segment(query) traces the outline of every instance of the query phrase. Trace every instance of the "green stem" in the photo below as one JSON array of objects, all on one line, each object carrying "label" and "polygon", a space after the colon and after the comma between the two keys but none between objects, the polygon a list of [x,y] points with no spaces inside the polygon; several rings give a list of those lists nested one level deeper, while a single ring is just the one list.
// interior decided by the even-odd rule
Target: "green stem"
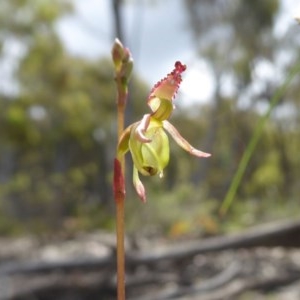
[{"label": "green stem", "polygon": [[259,121],[258,125],[257,125],[250,141],[242,157],[237,170],[233,178],[232,182],[226,195],[221,206],[220,211],[221,215],[224,215],[232,204],[234,200],[237,190],[241,182],[247,166],[250,160],[262,134],[264,126],[270,115],[273,109],[279,101],[283,96],[294,77],[299,73],[300,69],[300,64],[297,64],[290,72],[283,84],[277,89],[271,100],[269,108]]}]

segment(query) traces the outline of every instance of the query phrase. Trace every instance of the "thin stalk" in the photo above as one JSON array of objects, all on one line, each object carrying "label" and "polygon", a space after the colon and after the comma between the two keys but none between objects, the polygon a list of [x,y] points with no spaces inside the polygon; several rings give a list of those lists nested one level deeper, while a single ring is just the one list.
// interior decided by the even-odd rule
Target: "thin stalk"
[{"label": "thin stalk", "polygon": [[275,93],[271,99],[270,106],[266,112],[261,118],[258,123],[246,149],[243,155],[233,178],[232,182],[220,208],[220,214],[223,215],[226,213],[233,202],[238,188],[239,187],[246,169],[251,158],[262,134],[264,126],[270,115],[273,109],[279,101],[283,96],[294,77],[299,73],[300,69],[300,65],[298,63],[290,72],[281,86],[277,89]]},{"label": "thin stalk", "polygon": [[124,238],[124,207],[125,199],[119,199],[116,206],[116,213],[117,227],[116,231],[117,235],[117,299],[120,300],[125,300],[125,259]]},{"label": "thin stalk", "polygon": [[[114,180],[113,184],[114,190],[114,195],[116,206],[116,232],[117,254],[117,300],[125,300],[125,258],[124,235],[125,227],[124,214],[125,200],[125,160],[124,155],[118,155],[118,146],[117,148],[117,157],[114,161]],[[128,94],[128,82],[133,66],[133,61],[130,53],[128,49],[124,47],[120,41],[116,39],[113,45],[112,52],[112,56],[115,72],[115,78],[117,90],[117,115],[118,137],[118,141],[120,141],[124,128],[124,120],[125,110]]]},{"label": "thin stalk", "polygon": [[[125,192],[116,193],[115,199],[116,205],[116,226],[117,248],[117,300],[125,300],[125,255],[124,238],[125,234],[124,232],[125,222],[124,218],[125,212],[124,214],[125,198]],[[120,104],[122,103],[124,99],[118,99],[118,113],[117,117],[118,123],[118,141],[124,129],[124,105]],[[125,163],[124,156],[119,158],[119,160],[121,169],[122,177],[125,178]],[[117,97],[123,97],[123,93],[119,93]]]}]

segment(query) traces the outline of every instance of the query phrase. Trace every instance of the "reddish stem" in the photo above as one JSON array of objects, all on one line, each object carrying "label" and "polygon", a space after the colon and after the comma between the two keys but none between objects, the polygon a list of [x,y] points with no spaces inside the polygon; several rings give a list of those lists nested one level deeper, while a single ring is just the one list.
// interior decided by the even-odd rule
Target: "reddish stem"
[{"label": "reddish stem", "polygon": [[[125,249],[124,245],[125,229],[124,211],[125,203],[125,162],[124,157],[120,157],[119,160],[115,158],[114,165],[114,194],[116,206],[116,222],[117,256],[117,300],[125,300]],[[118,88],[117,110],[118,112],[117,118],[118,122],[118,139],[119,139],[124,130],[124,114],[127,97],[127,91],[124,91],[121,86],[122,84],[119,78],[117,76],[116,81]]]}]

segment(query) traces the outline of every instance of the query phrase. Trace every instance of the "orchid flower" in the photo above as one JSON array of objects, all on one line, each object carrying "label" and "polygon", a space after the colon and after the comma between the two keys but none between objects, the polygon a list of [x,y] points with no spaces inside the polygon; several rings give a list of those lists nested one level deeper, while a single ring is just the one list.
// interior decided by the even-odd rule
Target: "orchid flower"
[{"label": "orchid flower", "polygon": [[147,103],[152,112],[143,116],[141,120],[128,126],[124,131],[119,140],[117,151],[117,159],[130,151],[133,162],[133,184],[137,193],[142,201],[146,203],[146,194],[144,186],[139,177],[139,173],[146,176],[152,176],[157,174],[163,178],[163,171],[169,161],[169,142],[167,132],[175,141],[178,145],[191,154],[197,157],[208,157],[211,155],[196,149],[187,142],[180,134],[177,130],[168,120],[172,113],[175,107],[173,101],[182,80],[181,74],[186,70],[186,65],[182,64],[181,62],[177,61],[172,72],[154,86],[147,100]]}]

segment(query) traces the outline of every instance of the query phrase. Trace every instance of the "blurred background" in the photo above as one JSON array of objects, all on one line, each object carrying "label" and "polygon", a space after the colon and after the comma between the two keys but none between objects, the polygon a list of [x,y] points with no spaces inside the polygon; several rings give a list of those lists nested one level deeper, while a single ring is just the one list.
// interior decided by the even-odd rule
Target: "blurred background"
[{"label": "blurred background", "polygon": [[299,59],[300,27],[293,18],[300,6],[297,0],[268,0],[262,1],[224,0],[114,0],[11,0],[0,2],[0,235],[6,236],[30,234],[42,236],[65,235],[97,229],[114,230],[114,203],[112,195],[112,166],[116,145],[116,124],[115,89],[110,51],[113,40],[118,36],[131,51],[135,62],[126,117],[127,124],[137,120],[148,111],[145,98],[154,84],[172,70],[175,61],[180,60],[188,66],[183,78],[182,87],[175,101],[177,109],[170,120],[195,147],[213,154],[209,159],[198,159],[190,156],[172,143],[171,160],[163,178],[142,178],[148,192],[148,203],[143,205],[132,190],[130,161],[128,157],[126,219],[127,233],[135,235],[162,235],[172,238],[200,235],[206,236],[236,231],[251,225],[273,220],[291,218],[299,216],[300,174],[300,79],[294,81],[272,112],[227,215],[221,218],[218,212],[245,150],[261,116],[269,107],[271,98],[287,77],[289,70]]}]

